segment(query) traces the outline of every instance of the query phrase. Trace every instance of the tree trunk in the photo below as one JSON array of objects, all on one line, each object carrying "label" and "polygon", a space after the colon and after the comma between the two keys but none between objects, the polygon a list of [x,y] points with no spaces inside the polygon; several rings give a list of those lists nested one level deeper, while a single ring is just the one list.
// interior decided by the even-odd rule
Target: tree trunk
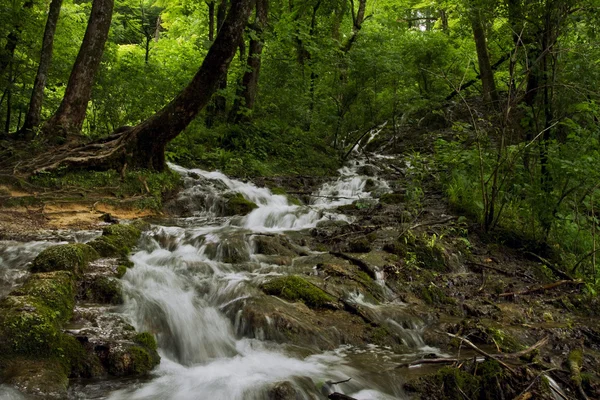
[{"label": "tree trunk", "polygon": [[256,35],[250,40],[246,71],[243,76],[242,81],[242,90],[235,102],[231,112],[231,119],[238,124],[243,118],[244,114],[240,112],[242,108],[242,106],[249,110],[253,109],[258,91],[258,83],[260,74],[261,62],[261,56],[264,44],[263,41],[263,32],[266,27],[268,19],[268,0],[256,0],[256,20],[253,27]]},{"label": "tree trunk", "polygon": [[359,32],[362,28],[362,25],[365,19],[366,4],[366,0],[359,0],[359,4],[358,9],[355,14],[354,6],[354,2],[355,1],[351,0],[351,7],[353,23],[352,34],[343,47],[342,50],[344,53],[348,53],[356,40]]},{"label": "tree trunk", "polygon": [[43,134],[53,139],[65,137],[70,140],[74,140],[80,133],[86,114],[87,105],[90,98],[95,76],[100,64],[111,23],[114,0],[93,0],[92,8],[85,35],[69,79],[64,97],[57,111],[46,123],[43,128]]},{"label": "tree trunk", "polygon": [[64,146],[37,158],[28,163],[30,173],[54,169],[63,166],[74,168],[99,169],[118,169],[122,170],[126,167],[151,169],[159,171],[165,169],[165,148],[168,142],[178,136],[207,104],[219,85],[221,78],[225,77],[229,66],[235,54],[255,0],[232,0],[230,10],[223,25],[200,68],[190,83],[167,105],[151,117],[138,125],[93,143],[77,147],[72,144]]},{"label": "tree trunk", "polygon": [[[215,119],[225,114],[227,102],[225,97],[217,93],[213,97],[212,102],[207,109],[206,126],[210,128],[213,126]],[[227,8],[228,0],[220,0],[217,10],[216,21],[217,19],[217,35],[218,35],[225,21]],[[227,74],[219,80],[218,90],[221,91],[227,89]]]},{"label": "tree trunk", "polygon": [[36,127],[40,124],[40,119],[44,94],[49,67],[51,63],[53,51],[53,42],[62,3],[63,0],[52,0],[50,7],[43,38],[40,61],[32,92],[28,111],[25,120],[24,125],[21,131],[27,135]]},{"label": "tree trunk", "polygon": [[491,65],[487,45],[486,38],[481,15],[478,10],[471,17],[472,26],[476,48],[480,73],[483,89],[483,99],[487,102],[494,102],[496,105],[498,101],[498,94],[496,88],[493,71]]}]

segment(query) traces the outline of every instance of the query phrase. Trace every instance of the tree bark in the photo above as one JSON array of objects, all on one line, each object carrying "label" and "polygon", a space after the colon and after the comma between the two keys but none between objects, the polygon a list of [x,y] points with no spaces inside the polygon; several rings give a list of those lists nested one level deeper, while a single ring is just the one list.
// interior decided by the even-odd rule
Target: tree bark
[{"label": "tree bark", "polygon": [[93,0],[92,9],[82,44],[71,73],[64,97],[57,111],[46,123],[43,128],[43,134],[52,139],[65,138],[73,141],[80,133],[86,114],[87,105],[90,98],[95,76],[100,64],[111,22],[114,0]]},{"label": "tree bark", "polygon": [[21,131],[29,136],[33,129],[39,125],[45,88],[47,80],[48,71],[51,63],[53,52],[53,42],[57,24],[63,0],[52,0],[50,6],[44,33],[40,58],[38,69],[34,83],[28,110],[23,127]]},{"label": "tree bark", "polygon": [[[225,97],[217,93],[213,97],[212,102],[207,109],[206,126],[210,128],[213,126],[215,119],[223,115],[226,110],[227,102]],[[225,21],[228,2],[228,0],[220,0],[217,9],[216,17],[217,35],[218,35]],[[219,82],[218,90],[221,91],[227,89],[227,73]]]},{"label": "tree bark", "polygon": [[471,18],[473,32],[476,48],[480,73],[483,89],[483,101],[497,103],[498,101],[498,94],[496,88],[493,71],[491,65],[487,45],[485,31],[483,25],[482,18],[479,11],[475,11]]},{"label": "tree bark", "polygon": [[358,10],[355,13],[354,6],[354,1],[350,0],[351,4],[351,7],[353,23],[352,34],[347,41],[341,50],[345,53],[348,53],[352,47],[357,38],[359,32],[362,28],[362,25],[365,19],[366,3],[367,0],[359,0]]},{"label": "tree bark", "polygon": [[264,45],[263,38],[263,33],[268,21],[268,0],[256,0],[256,19],[253,27],[255,31],[255,36],[250,40],[246,71],[243,76],[242,81],[242,91],[236,98],[234,105],[231,112],[231,119],[238,124],[243,118],[245,114],[240,112],[243,106],[249,110],[253,109],[258,91],[258,83],[260,74],[261,62],[261,56]]}]

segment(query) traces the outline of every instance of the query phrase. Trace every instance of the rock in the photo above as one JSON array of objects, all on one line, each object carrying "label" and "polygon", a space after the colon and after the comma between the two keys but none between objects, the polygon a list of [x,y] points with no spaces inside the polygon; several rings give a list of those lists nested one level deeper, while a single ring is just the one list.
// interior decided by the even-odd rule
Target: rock
[{"label": "rock", "polygon": [[69,381],[68,377],[59,361],[55,359],[32,360],[27,358],[15,358],[5,363],[2,372],[2,382],[13,386],[22,393],[29,395],[35,398],[52,399],[63,399],[67,398],[67,389]]},{"label": "rock", "polygon": [[78,299],[91,302],[106,304],[123,304],[123,295],[120,281],[115,278],[107,276],[100,276],[96,275],[83,280],[80,286]]},{"label": "rock", "polygon": [[30,296],[39,300],[46,306],[54,312],[59,314],[60,321],[67,321],[72,315],[74,305],[75,295],[74,291],[75,281],[73,274],[67,271],[53,271],[55,272],[39,273],[32,274],[22,286],[11,293],[14,296]]},{"label": "rock", "polygon": [[236,194],[228,198],[224,206],[223,213],[224,216],[243,215],[247,214],[258,207],[256,204],[244,198],[244,196],[240,193],[236,193]]},{"label": "rock", "polygon": [[329,295],[319,288],[300,277],[292,275],[273,279],[269,281],[261,286],[262,290],[267,294],[281,297],[290,301],[301,301],[311,308],[329,308],[334,309],[338,308],[335,304],[336,299]]},{"label": "rock", "polygon": [[252,237],[252,243],[255,253],[272,256],[280,256],[293,257],[298,254],[293,249],[294,247],[285,236],[281,235],[268,236],[260,235],[256,235]]},{"label": "rock", "polygon": [[296,400],[298,396],[298,392],[292,383],[288,381],[280,382],[276,383],[269,389],[268,394],[268,400]]},{"label": "rock", "polygon": [[99,256],[95,249],[86,244],[77,243],[73,244],[69,244],[53,246],[41,252],[34,260],[30,269],[33,272],[69,271],[76,275],[81,275],[85,270],[89,262],[99,258]]},{"label": "rock", "polygon": [[101,236],[88,244],[95,249],[102,257],[124,257],[128,255],[131,250],[136,244],[141,235],[141,230],[132,224],[128,225],[122,224],[116,224],[104,228]]},{"label": "rock", "polygon": [[363,238],[358,238],[350,241],[348,244],[348,251],[352,253],[367,253],[371,251],[372,250],[371,241],[370,241],[365,237],[361,237]]},{"label": "rock", "polygon": [[42,357],[52,355],[54,351],[60,347],[60,336],[59,323],[61,315],[44,304],[43,300],[29,295],[19,296],[9,295],[0,302],[0,350],[0,354],[12,354]]},{"label": "rock", "polygon": [[123,376],[142,375],[146,374],[159,364],[160,358],[156,351],[141,345],[125,343],[120,343],[113,346],[108,350],[108,354],[105,360],[107,371],[114,376]]},{"label": "rock", "polygon": [[234,236],[223,239],[219,242],[206,243],[205,253],[211,260],[217,260],[222,262],[235,264],[250,261],[250,250],[248,244],[243,237],[238,236]]}]

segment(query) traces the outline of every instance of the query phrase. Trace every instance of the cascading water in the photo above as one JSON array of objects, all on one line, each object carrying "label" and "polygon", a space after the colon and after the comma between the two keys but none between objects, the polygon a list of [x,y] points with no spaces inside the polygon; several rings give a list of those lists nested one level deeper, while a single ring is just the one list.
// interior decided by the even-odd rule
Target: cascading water
[{"label": "cascading water", "polygon": [[[272,194],[268,189],[231,179],[220,173],[170,166],[184,177],[187,187],[181,194],[180,198],[192,215],[177,221],[171,226],[157,226],[143,238],[139,251],[130,258],[136,265],[124,276],[124,289],[127,299],[124,311],[138,329],[151,331],[156,335],[163,360],[155,372],[157,377],[135,389],[129,388],[114,392],[111,399],[199,399],[262,399],[267,397],[267,391],[273,384],[284,381],[292,382],[307,399],[320,397],[313,385],[305,385],[306,379],[324,382],[344,381],[350,375],[354,379],[343,387],[359,398],[397,398],[402,394],[397,384],[378,385],[361,378],[369,373],[354,369],[349,361],[353,350],[346,348],[307,357],[294,356],[285,346],[261,340],[261,334],[256,332],[254,339],[244,338],[238,312],[238,321],[232,321],[223,311],[232,307],[239,310],[244,301],[258,293],[257,287],[267,276],[285,273],[280,266],[261,262],[253,252],[253,235],[304,229],[314,227],[322,220],[349,220],[346,216],[329,210],[359,199],[372,197],[364,188],[368,177],[357,175],[357,169],[365,165],[362,161],[351,167],[342,168],[337,181],[324,185],[316,194],[314,203],[308,206],[291,205],[285,196]],[[223,197],[229,192],[239,193],[259,206],[245,217],[222,218]],[[386,182],[378,182],[379,191],[386,192],[388,188]],[[342,390],[324,383],[323,390]],[[422,345],[416,338],[410,345]]]}]

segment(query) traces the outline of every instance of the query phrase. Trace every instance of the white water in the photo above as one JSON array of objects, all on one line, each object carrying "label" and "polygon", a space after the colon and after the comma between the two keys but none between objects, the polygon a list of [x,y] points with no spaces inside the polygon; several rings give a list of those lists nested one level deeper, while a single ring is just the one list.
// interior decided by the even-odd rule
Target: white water
[{"label": "white water", "polygon": [[[280,232],[310,228],[325,220],[348,220],[347,216],[331,211],[335,207],[371,197],[364,189],[367,177],[357,175],[356,170],[365,163],[360,162],[340,170],[340,179],[325,185],[317,192],[314,203],[309,206],[290,205],[285,196],[272,194],[268,189],[231,179],[221,173],[170,166],[185,178],[187,189],[182,192],[180,200],[194,210],[194,216],[178,221],[178,226],[157,226],[142,239],[141,250],[131,257],[135,265],[123,278],[126,297],[125,313],[139,330],[148,330],[156,335],[162,360],[155,373],[156,378],[138,388],[129,388],[112,393],[111,399],[264,399],[274,383],[291,381],[305,399],[321,397],[314,383],[342,381],[352,376],[352,381],[329,389],[356,395],[361,399],[396,398],[402,394],[396,383],[383,388],[360,378],[363,374],[349,365],[348,354],[343,350],[304,357],[293,356],[285,346],[262,340],[264,332],[255,334],[255,338],[242,338],[241,309],[246,299],[258,294],[257,286],[269,276],[284,273],[279,266],[256,262],[256,258],[252,253],[252,234],[259,232]],[[239,193],[259,206],[245,217],[221,218],[222,202],[219,197],[231,192]],[[234,308],[238,323],[233,323],[222,310]],[[190,198],[204,203],[201,207],[189,203]],[[385,182],[378,182],[380,191],[388,190]],[[243,261],[233,263],[222,262],[232,257]]]}]

